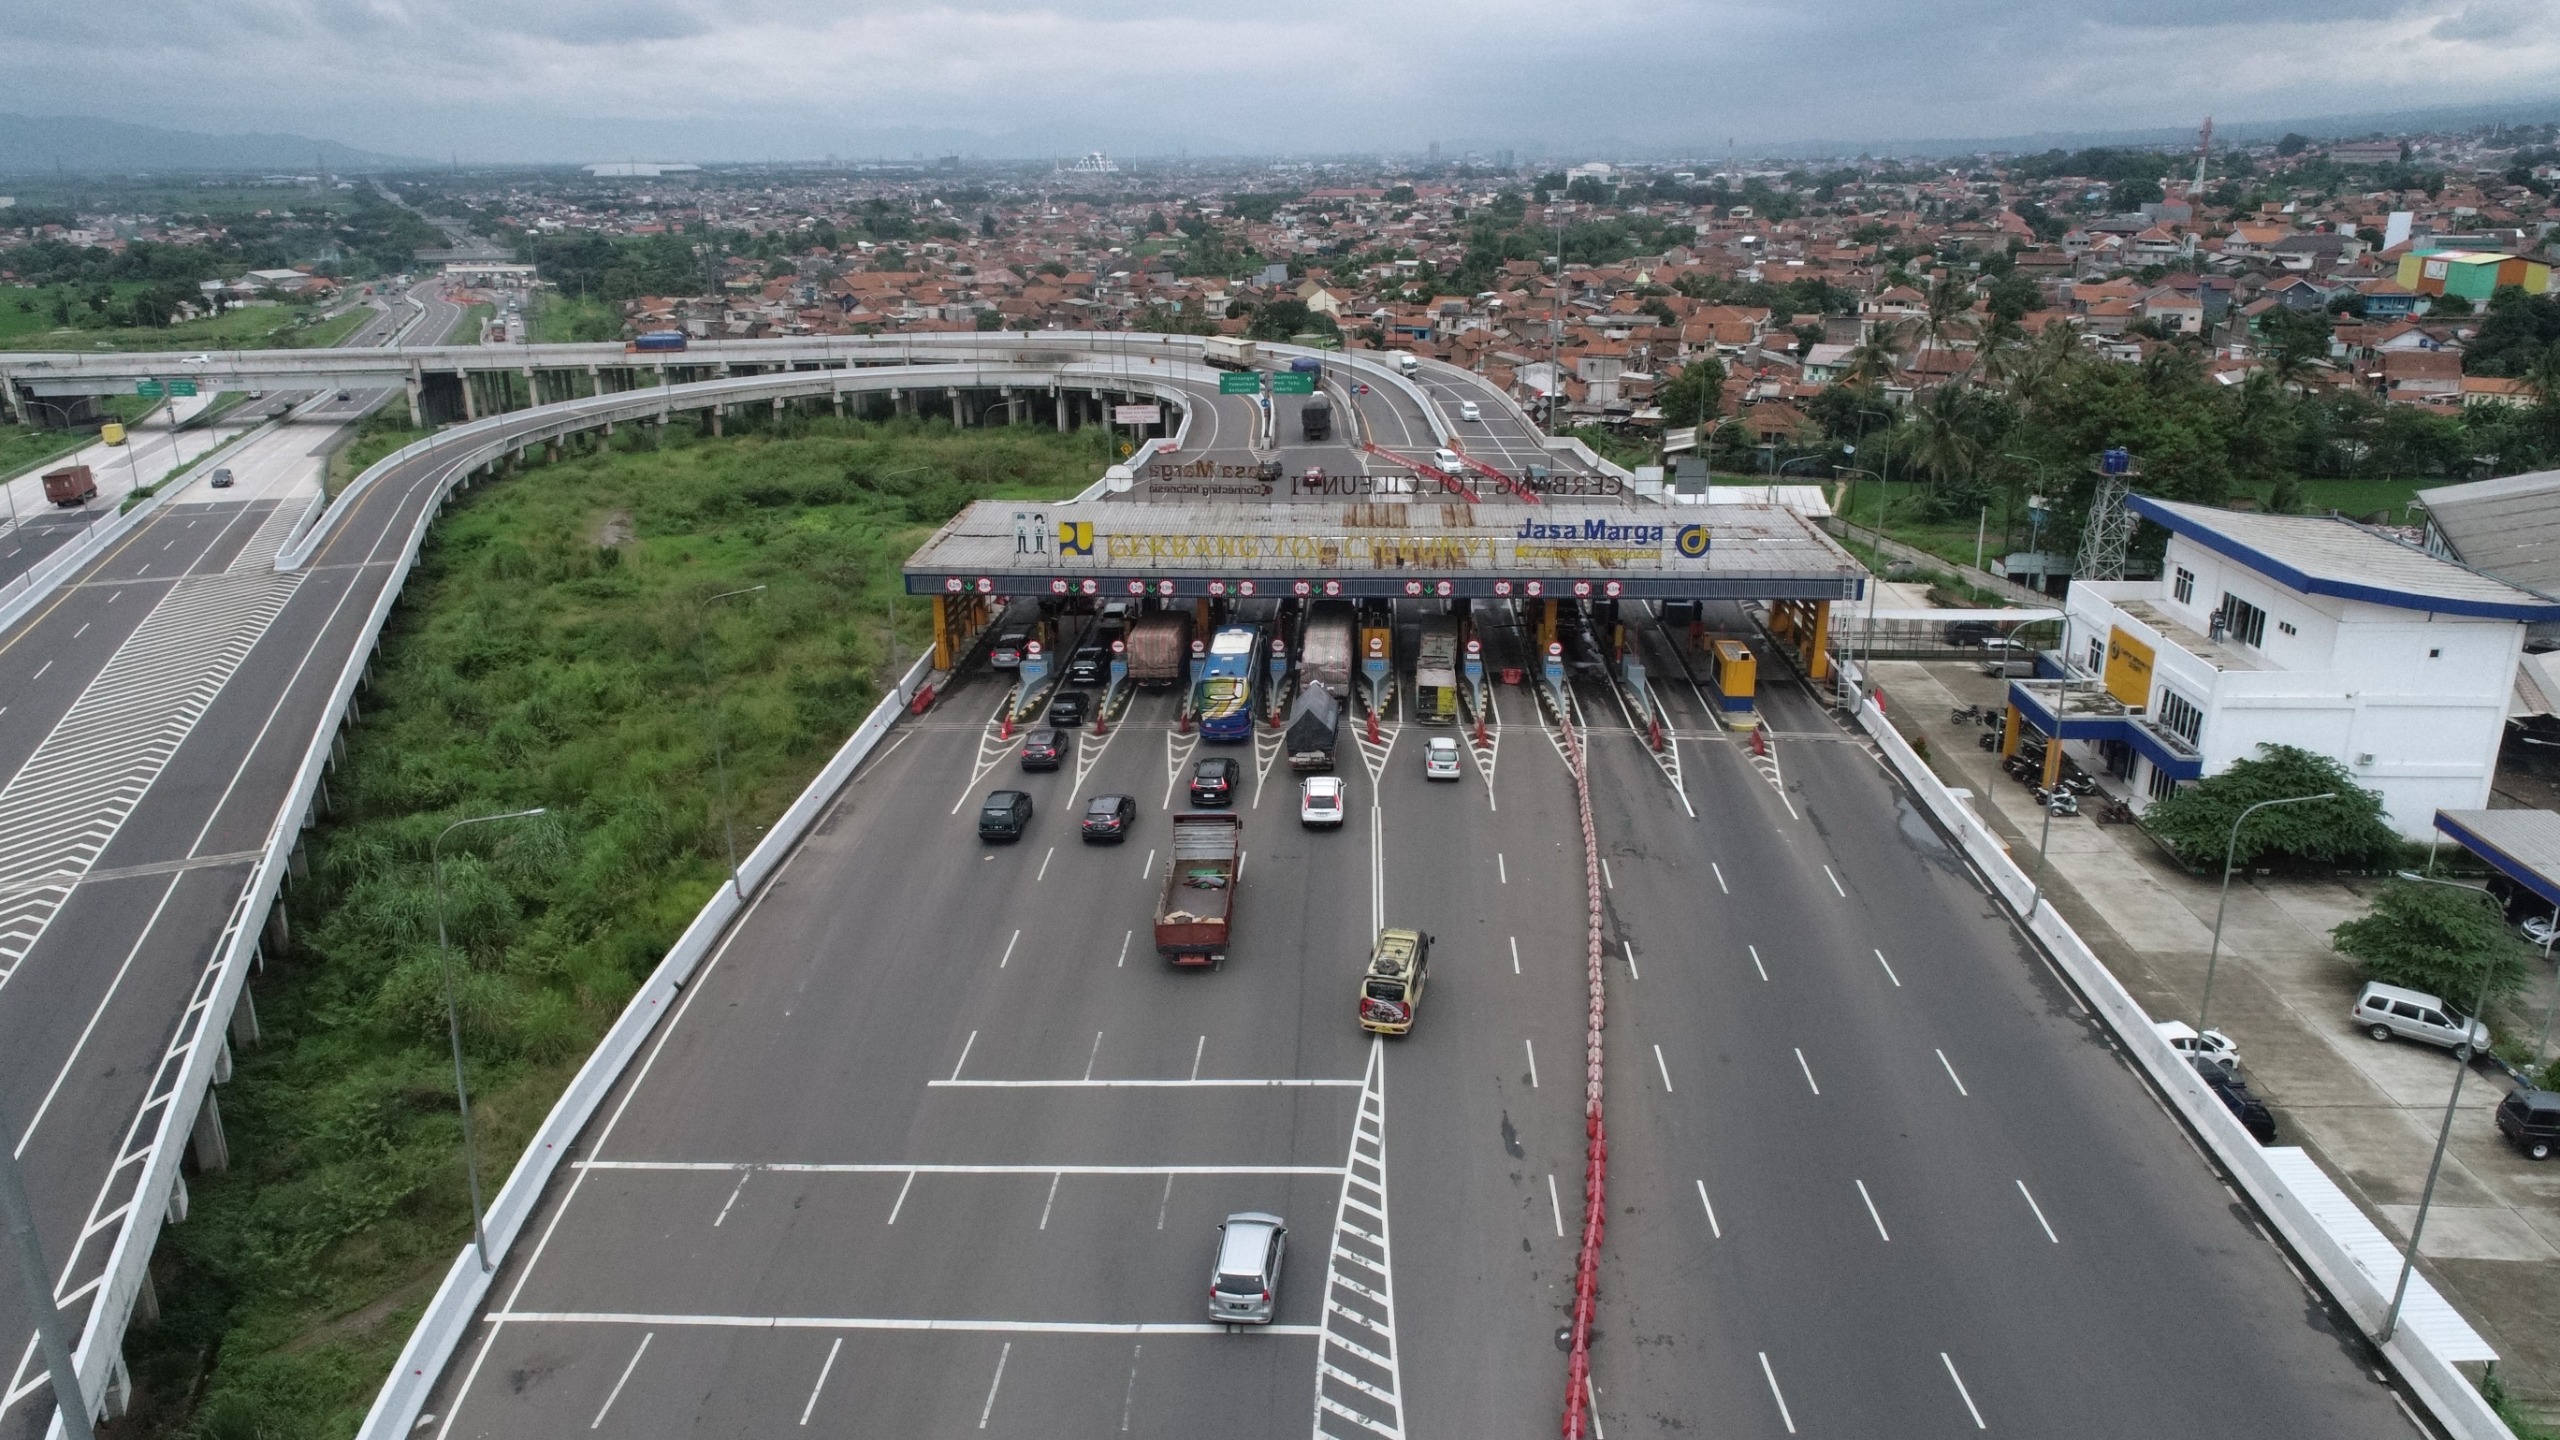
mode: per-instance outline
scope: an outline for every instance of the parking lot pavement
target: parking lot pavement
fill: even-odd
[[[2305,1147],[2384,1231],[2403,1244],[2421,1192],[2453,1073],[2451,1057],[2430,1048],[2373,1042],[2346,1022],[2361,976],[2327,941],[2334,925],[2365,912],[2374,882],[2243,875],[2232,880],[2209,1022],[2232,1037],[2251,1083],[2278,1115],[2280,1143]],[[2560,1166],[2535,1166],[2497,1135],[2492,1115],[2507,1083],[2484,1067],[2467,1083],[2422,1243],[2421,1268],[2500,1353],[2499,1372],[2518,1399],[2560,1413]],[[2134,826],[2102,826],[2085,815],[2054,819],[2045,876],[2054,900],[2098,955],[2156,1018],[2194,1018],[2201,993],[2221,877],[2186,873]],[[1977,748],[1978,726],[1950,723],[1953,707],[2001,704],[2005,686],[1966,662],[1880,661],[1875,668],[1898,727],[1928,742],[1929,762],[1948,783],[1972,790],[1976,808],[2031,869],[2044,819],[2022,786],[2000,773],[1997,756]],[[2551,967],[2540,966],[2506,1028],[2533,1036],[2560,992]]]

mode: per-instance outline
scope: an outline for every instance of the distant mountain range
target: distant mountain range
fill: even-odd
[[[207,134],[87,117],[41,117],[0,112],[0,175],[70,173],[93,175],[175,172],[209,173],[276,172],[310,173],[317,167],[333,171],[368,171],[423,168],[433,162],[362,151],[336,142],[292,134]]]

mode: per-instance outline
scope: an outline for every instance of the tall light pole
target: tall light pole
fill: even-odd
[[[711,696],[711,726],[715,755],[715,767],[728,865],[733,893],[743,904],[744,898],[739,878],[739,865],[735,843],[733,818],[725,774],[725,754],[716,693]],[[715,594],[701,603],[704,611],[717,602],[764,591],[768,587],[760,585]],[[701,633],[698,621],[697,645],[706,690],[712,689],[714,684],[707,651],[700,648]]]
[[[440,846],[446,837],[465,826],[539,816],[546,812],[541,806],[529,809],[469,818],[446,826],[431,844],[439,954],[448,1022],[472,1213],[475,1249],[484,1274],[494,1271],[486,1246],[484,1213],[477,1170],[476,1146],[468,1100],[459,1023],[457,993],[447,933],[441,872]]]
[[[2195,1028],[2200,1036],[2206,1030],[2231,875],[2235,864],[2237,836],[2246,820],[2258,810],[2275,806],[2334,799],[2336,792],[2325,792],[2316,795],[2285,797],[2258,802],[2243,809],[2232,824],[2226,844],[2226,861],[2223,872],[2211,947]]]
[[[13,1147],[0,1142],[0,1215],[11,1237],[55,1395],[56,1405],[67,1440],[93,1440],[89,1407],[77,1373],[72,1347],[48,1278],[51,1272],[42,1248]],[[0,1131],[14,1133],[15,1126],[0,1121]]]
[[[2460,1096],[2474,1054],[2467,1043],[2455,1050],[2457,1068],[2437,1141],[2385,1322],[2376,1343],[2387,1344],[2395,1333],[2433,1193],[2436,1186]],[[2496,970],[2495,956],[2484,957],[2481,982],[2475,1002],[2465,1020],[2477,1024]],[[2488,896],[2485,887],[2438,879],[2404,870],[2397,872],[2398,878],[2413,883],[2438,885]]]
[[[1862,687],[1867,683],[1867,670],[1871,660],[1876,592],[1881,581],[1881,575],[1872,574],[1867,584],[1868,610],[1861,661],[1859,667],[1859,682]],[[1853,478],[1847,509],[1853,510],[1857,476],[1876,475],[1881,486],[1884,482],[1882,476],[1873,471],[1852,468],[1846,472]],[[1848,689],[1846,666],[1840,672],[1840,691],[1845,699]],[[1884,556],[1879,544],[1875,549],[1880,562]],[[1850,454],[1854,456],[1856,447],[1847,447]],[[1850,710],[1854,719],[1856,712],[1854,704]],[[1844,524],[1855,524],[1844,516]]]

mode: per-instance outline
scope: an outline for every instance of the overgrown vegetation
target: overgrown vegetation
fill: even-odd
[[[796,433],[672,442],[655,452],[640,439],[466,492],[436,529],[392,621],[342,767],[329,781],[336,810],[310,837],[311,876],[289,895],[296,944],[254,983],[264,1042],[243,1051],[222,1099],[234,1168],[192,1180],[193,1215],[161,1242],[162,1322],[129,1338],[142,1433],[219,1439],[350,1434],[424,1300],[469,1233],[441,998],[428,846],[454,819],[544,805],[542,820],[463,831],[444,847],[447,918],[460,963],[460,1009],[488,1186],[494,1187],[577,1064],[716,884],[724,863],[709,736],[720,725],[742,843],[773,818],[875,702],[885,676],[922,643],[921,611],[890,636],[899,564],[930,528],[975,497],[1060,497],[1087,483],[1103,461],[1101,435],[819,421]],[[705,610],[706,596],[756,584],[765,592]]]
[[[2339,761],[2292,746],[2264,744],[2259,753],[2153,804],[2143,815],[2143,826],[2168,843],[2187,865],[2220,867],[2228,849],[2235,866],[2246,866],[2268,859],[2346,866],[2385,862],[2400,853],[2400,839],[2383,819],[2383,801],[2377,792],[2361,787]],[[2323,794],[2336,798],[2263,808],[2239,827],[2235,844],[2233,827],[2248,807],[2265,801]]]

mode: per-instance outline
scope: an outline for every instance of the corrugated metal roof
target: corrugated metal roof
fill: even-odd
[[[2136,512],[2291,587],[2311,593],[2407,609],[2527,621],[2560,619],[2560,602],[2465,568],[2341,518],[2275,515],[2229,511],[2136,494],[2128,502]]]
[[[2508,581],[2540,590],[2560,592],[2560,470],[2547,470],[2425,490],[2417,496],[2441,536],[2464,563]]]
[[[2353,1265],[2387,1303],[2400,1271],[2403,1253],[2301,1149],[2292,1147],[2266,1147],[2261,1155],[2297,1200],[2348,1255]],[[2402,1327],[2424,1340],[2440,1357],[2452,1362],[2489,1362],[2500,1357],[2433,1287],[2423,1273],[2412,1273],[2399,1320]]]
[[[2512,809],[2436,811],[2435,828],[2452,837],[2513,880],[2560,906],[2560,813],[2539,809]]]

